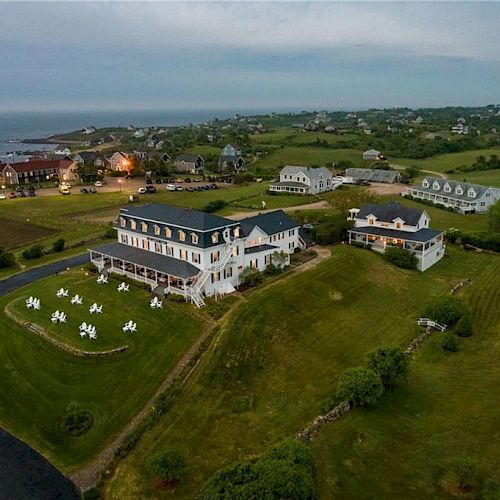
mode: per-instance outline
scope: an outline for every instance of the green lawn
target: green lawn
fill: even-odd
[[[435,334],[420,351],[411,364],[409,378],[397,390],[387,393],[375,409],[357,410],[340,422],[325,427],[313,447],[318,467],[318,480],[323,499],[337,498],[354,499],[392,498],[418,499],[427,498],[455,498],[446,479],[455,460],[469,455],[478,461],[482,478],[500,481],[500,460],[498,450],[498,423],[500,419],[500,408],[498,404],[498,347],[500,335],[500,288],[497,283],[500,272],[500,258],[483,256],[469,259],[475,268],[463,270],[469,276],[474,276],[472,284],[465,288],[462,295],[473,315],[475,334],[467,339],[461,339],[459,353],[445,353],[440,346],[440,334]],[[484,263],[484,269],[478,269],[478,263]],[[465,498],[479,498],[476,494]]]
[[[423,169],[441,172],[443,173],[447,170],[455,168],[464,165],[469,165],[473,164],[478,156],[482,155],[488,158],[492,155],[496,154],[496,155],[500,154],[500,148],[495,148],[491,149],[487,149],[473,150],[456,153],[452,153],[433,157],[425,159],[417,159],[395,158],[391,159],[391,163],[398,165],[410,166],[414,165]]]
[[[17,298],[23,300],[30,295],[41,297],[42,309],[38,314],[45,317],[51,315],[54,304],[53,291],[63,285],[72,290],[85,290],[84,303],[88,308],[90,297],[104,294],[96,284],[86,279],[83,272],[75,271],[37,282],[5,297],[0,300],[0,377],[2,384],[0,395],[0,425],[41,452],[66,473],[73,471],[92,459],[139,412],[183,354],[201,333],[203,325],[178,307],[165,303],[165,309],[151,312],[148,303],[149,293],[133,286],[129,295],[108,290],[110,297],[101,297],[104,305],[102,319],[90,318],[98,327],[98,339],[92,347],[90,341],[79,343],[73,306],[64,307],[69,319],[68,332],[51,330],[51,334],[86,349],[115,346],[126,342],[129,346],[126,352],[107,357],[91,358],[78,357],[63,351],[9,319],[4,312],[4,307]],[[61,418],[72,401],[92,412],[95,422],[89,432],[78,438],[70,438],[61,431]],[[138,329],[133,338],[113,329],[136,314]],[[82,314],[81,319],[87,319],[88,314]]]
[[[461,181],[463,181],[485,185],[500,188],[500,170],[496,170],[478,171],[462,173],[448,174],[449,178]]]
[[[415,321],[431,296],[447,292],[455,282],[467,275],[475,284],[467,298],[483,292],[483,280],[492,281],[498,269],[497,257],[485,254],[467,254],[452,248],[450,256],[425,273],[404,271],[389,265],[377,254],[342,245],[334,248],[332,258],[299,276],[281,278],[274,285],[248,293],[246,301],[223,326],[218,340],[173,407],[152,430],[144,435],[138,446],[119,466],[115,475],[106,485],[106,498],[193,498],[206,480],[218,469],[246,456],[260,453],[287,436],[294,434],[321,412],[322,406],[334,392],[339,375],[348,367],[358,365],[368,351],[387,343],[406,345],[418,332]],[[175,446],[186,458],[190,474],[184,484],[171,491],[159,494],[145,475],[144,462],[152,453],[166,446]],[[428,441],[425,433],[415,434],[419,449],[406,445],[411,436],[399,442],[407,455],[419,452],[418,468],[428,468],[425,452]],[[442,457],[451,457],[462,441],[461,431],[442,440]],[[494,421],[491,398],[476,398],[482,405],[474,410],[490,423]],[[322,471],[337,464],[335,448],[324,445],[328,456],[320,467]],[[319,479],[326,498],[330,498],[327,488],[330,483],[336,484],[334,476]],[[475,446],[480,449],[483,442],[491,442],[492,434],[478,434]],[[452,423],[454,412],[447,412],[434,417]],[[412,485],[423,499],[427,490],[418,482]],[[383,426],[373,448],[376,454],[384,432]],[[466,432],[473,436],[475,425],[470,425]],[[447,373],[439,382],[444,386],[449,377]],[[389,449],[379,451],[385,457],[391,454]],[[347,416],[344,425],[351,426],[351,416]],[[453,376],[460,377],[464,370],[459,369]],[[396,411],[404,415],[406,409],[397,407]],[[358,492],[365,486],[359,480]],[[355,412],[352,418],[358,418],[359,412]],[[343,498],[342,492],[334,497]],[[492,292],[485,283],[487,293]],[[350,482],[358,481],[354,475]]]

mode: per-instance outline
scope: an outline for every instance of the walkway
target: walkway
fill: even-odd
[[[240,220],[247,217],[251,217],[257,214],[265,213],[274,211],[280,209],[286,212],[292,212],[298,210],[321,210],[331,208],[326,200],[322,200],[316,202],[300,205],[284,207],[270,209],[249,211],[245,212],[237,212],[225,217],[235,220]]]

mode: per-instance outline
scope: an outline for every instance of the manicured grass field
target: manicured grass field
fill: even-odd
[[[89,293],[83,301],[87,306],[91,295],[103,293],[90,283],[74,284],[85,278],[84,273],[72,272],[43,280],[0,299],[0,377],[2,384],[0,395],[0,425],[40,451],[65,472],[71,472],[89,461],[112,440],[115,435],[139,412],[183,354],[201,333],[204,325],[174,305],[165,304],[165,310],[150,312],[147,291],[134,288],[128,297],[115,295],[115,291],[109,292],[113,297],[103,298],[102,334],[95,343],[95,349],[101,341],[107,345],[118,343],[121,334],[129,347],[125,352],[107,357],[79,357],[64,351],[9,319],[4,312],[4,307],[17,298],[23,300],[30,295],[39,296],[42,302],[41,314],[49,315],[54,311],[48,307],[53,291],[63,285],[73,290],[82,287]],[[94,417],[94,426],[85,434],[76,438],[67,436],[61,429],[62,417],[71,402],[91,411]],[[137,314],[138,332],[131,338],[117,332],[117,337],[103,322],[109,320],[110,325],[121,323],[123,316],[127,321],[132,314]],[[80,347],[72,324],[67,333],[61,331],[57,334]],[[81,347],[92,348],[89,341]],[[67,312],[69,319],[72,312],[68,305]]]
[[[441,335],[437,334],[427,342],[411,364],[409,378],[399,388],[386,394],[376,408],[356,411],[338,423],[326,426],[312,447],[318,466],[318,482],[324,499],[336,498],[355,499],[392,498],[420,499],[425,498],[480,498],[477,491],[467,496],[457,492],[456,485],[449,481],[449,474],[456,460],[469,456],[478,461],[481,479],[492,479],[500,483],[500,457],[498,451],[498,423],[500,419],[500,408],[498,404],[498,347],[500,335],[500,287],[498,281],[500,270],[500,258],[483,256],[475,260],[484,263],[484,269],[475,268],[473,274],[464,262],[464,273],[474,277],[471,285],[466,287],[461,294],[472,314],[474,323],[474,336],[460,341],[460,352],[448,353],[440,348]]]
[[[270,286],[248,293],[246,301],[223,326],[218,341],[201,366],[195,378],[190,380],[174,406],[151,431],[144,435],[138,446],[119,466],[115,475],[106,485],[106,498],[194,498],[203,484],[216,470],[248,455],[259,454],[286,436],[293,435],[320,413],[323,405],[334,393],[338,377],[346,368],[358,365],[366,353],[383,344],[405,344],[419,332],[415,322],[425,305],[433,295],[445,293],[459,280],[467,276],[473,280],[474,286],[466,296],[467,301],[474,299],[476,293],[491,293],[492,276],[499,271],[497,257],[485,254],[467,254],[452,248],[448,257],[426,273],[404,271],[389,265],[376,253],[341,245],[334,248],[332,257],[315,268],[297,276],[282,278]],[[144,463],[151,454],[165,446],[174,446],[184,454],[190,471],[182,486],[160,494],[146,477]],[[424,431],[414,433],[407,425],[408,436],[401,435],[398,445],[405,453],[393,457],[394,477],[389,476],[388,483],[396,480],[397,459],[403,472],[412,465],[405,458],[416,452],[415,466],[426,470],[429,466],[425,453],[430,444]],[[475,450],[493,438],[491,433],[474,434],[475,426],[471,423],[470,427],[448,435],[440,441],[442,459],[452,458],[459,446],[472,447],[472,435],[476,436]],[[390,448],[379,450],[378,443],[391,443],[392,435],[383,428],[396,428],[397,423],[386,423],[392,414],[388,411],[380,421],[379,434],[373,438],[373,462],[380,472],[384,462],[376,463],[377,451],[382,459],[391,454]],[[329,474],[319,480],[326,498],[331,498],[328,488],[337,482],[332,469],[338,464],[335,447],[324,445],[325,461],[319,471]],[[490,430],[496,416],[492,400],[481,397],[474,400],[485,424],[480,428]],[[442,373],[437,363],[442,356],[437,348],[437,357],[430,352],[445,400],[447,380],[452,376],[458,381],[463,374],[463,369]],[[427,484],[415,482],[398,490],[398,498],[426,496]],[[370,489],[358,478],[370,471],[360,469],[360,473],[347,479],[369,498]],[[453,429],[454,411],[434,415],[436,420],[448,422]],[[492,360],[492,352],[480,354],[474,337],[467,341],[481,359]],[[418,400],[412,418],[429,414],[428,406],[418,407]],[[432,384],[420,386],[426,397],[435,398]],[[396,420],[407,415],[402,396],[403,407],[395,406]],[[353,426],[350,414],[342,424],[349,429]],[[345,498],[338,486],[335,497]],[[421,370],[411,373],[419,381]],[[462,439],[461,431],[468,433],[466,441]],[[360,412],[353,412],[353,419],[359,418]],[[389,485],[386,494],[378,498],[389,498]]]
[[[41,326],[49,337],[83,351],[104,351],[126,346],[133,349],[143,341],[144,337],[155,331],[162,331],[168,342],[178,343],[183,332],[178,332],[174,316],[170,315],[170,310],[162,309],[152,310],[149,306],[150,295],[145,291],[135,286],[131,286],[129,292],[118,292],[117,287],[121,281],[120,278],[110,278],[107,284],[97,285],[95,275],[85,276],[85,272],[75,271],[62,274],[59,279],[35,283],[27,288],[24,296],[9,303],[7,307],[19,318]],[[95,340],[79,337],[79,327],[82,322],[90,323],[96,327],[99,337]],[[25,299],[31,295],[42,299],[42,310],[26,309]],[[122,333],[122,326],[130,320],[134,320],[138,326],[138,332],[131,334]],[[63,311],[68,315],[66,323],[52,323],[51,316],[56,310]],[[104,306],[102,314],[90,314],[89,307],[94,303]],[[83,305],[72,305],[69,300],[76,294],[83,298]],[[68,297],[58,298],[55,293],[62,287],[69,290]]]
[[[410,166],[414,165],[427,170],[436,171],[444,173],[446,170],[453,169],[460,166],[473,164],[478,156],[482,155],[489,159],[490,156],[495,154],[500,155],[500,148],[493,148],[491,149],[485,149],[466,151],[455,153],[446,154],[425,159],[421,159],[391,158],[390,162],[399,165]]]
[[[496,170],[479,171],[460,173],[448,174],[448,177],[452,179],[485,185],[500,188],[500,170],[496,169]]]

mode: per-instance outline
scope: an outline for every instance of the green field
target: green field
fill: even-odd
[[[39,450],[66,473],[73,471],[88,462],[114,438],[117,434],[143,407],[183,354],[194,342],[202,331],[203,324],[177,306],[165,304],[164,309],[152,312],[148,305],[149,294],[144,290],[132,286],[129,294],[119,294],[114,290],[106,297],[102,297],[103,309],[102,319],[90,318],[98,327],[98,340],[80,342],[76,324],[87,319],[91,314],[83,313],[84,306],[68,306],[64,308],[68,316],[68,331],[51,329],[48,333],[75,346],[89,350],[127,344],[128,348],[125,352],[106,357],[82,358],[64,351],[9,319],[3,309],[17,299],[22,300],[31,295],[41,298],[42,308],[33,319],[40,323],[45,322],[56,307],[53,292],[61,286],[84,292],[84,303],[87,308],[91,297],[101,297],[105,292],[81,271],[71,271],[33,284],[5,297],[0,300],[0,376],[3,386],[0,396],[0,425]],[[62,417],[71,402],[91,411],[94,417],[94,425],[86,434],[77,438],[67,436],[61,429]],[[137,320],[138,332],[128,336],[117,330],[121,324],[130,319]],[[79,318],[73,317],[76,307],[82,308]]]
[[[483,362],[485,378],[494,369],[492,348],[482,351],[481,346],[498,344],[498,311],[491,313],[499,293],[494,276],[500,271],[498,257],[485,254],[470,254],[451,248],[449,256],[425,273],[404,271],[389,265],[377,254],[342,245],[334,248],[331,258],[313,269],[296,276],[285,276],[268,286],[249,293],[245,301],[223,325],[215,346],[207,355],[195,376],[187,384],[173,407],[120,464],[113,478],[105,484],[106,498],[193,498],[207,479],[218,469],[242,458],[261,453],[285,437],[294,434],[321,412],[322,405],[333,395],[339,375],[348,367],[358,365],[368,351],[387,343],[406,345],[418,332],[415,321],[432,295],[445,293],[466,274],[474,283],[464,296],[478,318],[490,309],[477,328],[486,327],[482,334],[464,341],[469,344],[450,366],[433,340],[415,360],[409,383],[420,385],[420,393],[415,390],[413,409],[408,411],[409,388],[404,387],[397,401],[391,402],[391,393],[387,393],[383,404],[369,415],[357,410],[336,427],[331,425],[313,448],[317,456],[323,498],[358,498],[350,492],[365,492],[364,498],[388,498],[393,487],[398,498],[414,497],[425,498],[429,490],[440,496],[434,488],[434,464],[427,459],[427,450],[438,449],[426,436],[426,425],[445,421],[453,429],[457,402],[467,407],[467,397],[461,400],[459,392],[448,398],[446,391],[448,379],[453,379],[449,388],[474,383],[474,365]],[[439,463],[444,464],[455,457],[457,448],[472,453],[486,446],[485,463],[492,457],[494,426],[498,419],[498,411],[488,390],[493,382],[492,377],[473,397],[474,415],[481,415],[480,434],[471,418],[467,427],[458,421],[456,433],[448,433],[439,440]],[[148,456],[164,446],[174,446],[185,455],[189,470],[188,478],[182,485],[160,494],[146,476],[144,464]],[[370,486],[375,474],[362,464],[354,475],[347,461],[344,469],[338,455],[353,453],[351,442],[357,420],[375,415],[373,426],[379,425],[377,432],[369,436],[371,447],[360,445],[354,450],[379,471],[379,485]],[[403,473],[414,466],[419,469],[415,474],[426,479],[408,484],[399,481],[398,469]],[[419,404],[423,397],[440,401],[440,412],[425,420],[432,408]],[[397,453],[391,453],[392,435],[387,428],[399,433]],[[499,469],[489,463],[486,473],[497,474]],[[422,362],[431,364],[424,380]],[[419,414],[419,432],[411,430]],[[483,304],[477,295],[493,297]],[[375,487],[385,495],[370,496]],[[337,455],[335,439],[343,445]],[[400,421],[405,423],[404,429],[397,429]],[[439,432],[431,427],[428,431],[434,435]],[[462,366],[471,367],[465,375]],[[476,357],[467,359],[470,351]],[[385,407],[392,404],[392,412]]]
[[[482,155],[488,158],[492,155],[500,155],[500,148],[494,148],[492,149],[484,149],[467,151],[456,153],[452,153],[425,159],[418,159],[396,158],[391,159],[390,162],[397,165],[410,166],[414,165],[427,170],[436,171],[444,173],[446,170],[453,169],[463,165],[469,165],[473,164],[478,156]]]
[[[500,188],[500,170],[496,169],[497,170],[478,171],[462,173],[458,173],[448,174],[449,178],[461,181],[480,184],[495,187]]]

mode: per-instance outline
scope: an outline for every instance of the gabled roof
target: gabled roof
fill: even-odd
[[[407,206],[402,205],[395,201],[392,201],[384,205],[376,204],[364,204],[356,216],[359,219],[364,219],[370,215],[374,215],[377,219],[377,221],[391,223],[398,218],[402,219],[406,224],[414,226],[418,223],[424,211],[420,209],[405,207]]]
[[[325,178],[332,178],[332,174],[328,168],[324,167],[320,167],[314,168],[303,166],[295,166],[285,165],[279,174],[295,175],[301,172],[305,174],[308,178],[312,180],[316,180],[322,177]]]
[[[395,182],[400,174],[396,171],[377,169],[349,168],[347,168],[345,174],[346,176],[355,178],[356,179],[371,181],[376,182]]]
[[[444,232],[440,230],[424,228],[414,232],[389,229],[373,226],[365,226],[361,227],[354,227],[347,232],[358,233],[381,236],[415,242],[421,242],[423,243],[431,240]]]
[[[382,153],[379,151],[374,149],[370,149],[363,152],[365,153],[362,154],[379,155]]]
[[[196,162],[200,157],[203,161],[203,159],[200,155],[192,154],[182,154],[176,157],[176,161],[192,162]]]
[[[432,192],[434,193],[438,192],[431,187],[436,181],[439,186],[439,192],[445,196],[458,199],[469,200],[479,198],[487,191],[491,190],[496,197],[500,199],[500,189],[491,187],[448,179],[444,179],[435,177],[425,177],[423,180],[421,185],[411,186],[414,188],[420,189],[426,192]],[[467,195],[469,188],[473,188],[477,195],[476,197],[472,198]],[[456,193],[455,190],[458,185],[464,190],[462,195]],[[443,188],[446,183],[451,187],[451,192],[445,192]],[[429,184],[429,188],[425,188],[422,184],[426,179]]]
[[[93,151],[82,151],[78,153],[75,156],[79,155],[84,161],[85,162],[90,162],[95,160],[98,155]]]
[[[268,235],[270,235],[295,228],[301,225],[297,223],[282,210],[276,210],[276,211],[264,213],[259,215],[240,220],[242,229],[245,235],[249,235],[256,225],[263,230]]]
[[[17,172],[25,172],[48,169],[66,169],[74,163],[71,159],[62,159],[60,160],[32,160],[23,162],[13,163],[7,163]]]
[[[120,215],[140,219],[145,219],[154,222],[186,228],[201,231],[209,231],[214,229],[237,225],[238,223],[232,220],[200,211],[183,208],[169,205],[152,203],[141,206],[132,206],[121,209]]]

